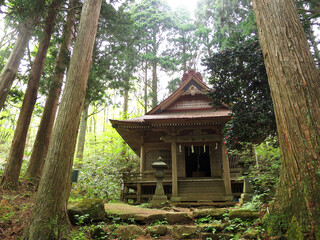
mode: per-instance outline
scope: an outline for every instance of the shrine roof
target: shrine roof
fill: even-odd
[[[168,122],[172,122],[185,120],[194,122],[200,120],[206,120],[226,122],[230,120],[231,110],[223,105],[218,107],[211,105],[211,100],[205,95],[209,88],[203,81],[201,74],[196,72],[193,70],[189,70],[188,73],[184,73],[181,83],[179,88],[167,98],[143,116],[138,117],[126,120],[109,120],[115,125],[137,125],[151,124],[162,121]]]

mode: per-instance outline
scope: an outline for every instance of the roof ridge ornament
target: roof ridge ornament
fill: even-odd
[[[186,71],[183,75],[182,79],[181,84],[188,80],[190,76],[191,77],[194,77],[199,80],[202,81],[203,81],[203,78],[200,72],[196,72],[194,69],[190,69],[190,71],[189,69],[187,73]]]

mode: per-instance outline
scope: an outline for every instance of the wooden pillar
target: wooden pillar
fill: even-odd
[[[221,151],[219,147],[218,142],[214,142],[210,144],[210,152],[211,170],[211,176],[214,177],[221,177],[222,173],[221,172],[221,165],[219,159],[220,161],[220,151]]]
[[[141,193],[142,195],[141,190],[141,183],[137,183],[137,199],[136,203],[139,204],[141,203]]]
[[[230,172],[229,163],[228,157],[226,151],[227,153],[227,149],[225,145],[222,140],[221,144],[222,144],[221,150],[222,148],[222,153],[223,169],[224,185],[225,183],[226,196],[230,196],[232,195],[231,184]]]
[[[140,154],[140,173],[144,172],[146,167],[146,158],[145,153],[144,138],[145,137],[141,136]]]
[[[140,147],[140,172],[139,181],[141,181],[143,177],[143,174],[141,174],[145,171],[146,165],[146,158],[144,142],[144,138],[142,135],[140,141],[141,142]],[[137,185],[137,198],[136,203],[140,204],[141,202],[141,198],[142,190],[141,183],[138,182]]]
[[[128,187],[125,186],[124,189],[124,197],[123,195],[124,201],[123,199],[124,203],[128,203],[128,198],[126,198],[126,194],[127,195],[129,191]]]
[[[177,151],[176,136],[172,136],[171,146],[172,164],[172,197],[178,197],[178,189],[177,172]]]

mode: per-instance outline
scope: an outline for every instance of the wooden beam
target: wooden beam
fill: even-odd
[[[172,197],[178,197],[178,189],[177,172],[177,151],[176,136],[172,136],[171,146],[172,162]]]
[[[221,146],[222,152],[223,170],[223,178],[225,186],[226,196],[231,196],[232,192],[231,187],[231,183],[230,172],[228,156],[226,152],[227,152],[227,149],[222,139],[221,143],[222,147]]]
[[[221,135],[216,134],[214,135],[207,135],[203,134],[201,135],[183,136],[174,136],[176,137],[168,136],[162,137],[159,139],[165,142],[171,142],[175,141],[180,143],[184,143],[201,142],[206,142],[221,141]]]

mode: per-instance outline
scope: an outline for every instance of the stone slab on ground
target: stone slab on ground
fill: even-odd
[[[227,207],[232,207],[236,205],[238,203],[234,202],[185,202],[183,203],[171,203],[170,205],[178,207],[189,208],[193,207],[194,208],[211,208],[220,207],[218,208]]]
[[[184,225],[174,225],[172,229],[172,235],[174,239],[192,239],[196,237],[197,233],[197,231],[198,227],[196,226],[188,225],[190,226]]]
[[[209,216],[215,219],[222,219],[224,214],[228,212],[228,210],[224,208],[211,208],[209,209],[197,209],[193,211],[193,217],[197,218],[201,218]]]
[[[83,199],[85,200],[81,200],[73,202],[68,203],[67,210],[69,217],[70,220],[72,224],[75,224],[79,222],[79,221],[81,217],[83,219],[81,221],[85,222],[96,221],[100,221],[104,219],[105,215],[104,202],[100,199]]]
[[[124,240],[134,239],[140,236],[141,236],[145,235],[145,231],[140,227],[135,225],[127,225],[123,226],[119,226],[116,230],[115,233],[117,236],[118,237]]]
[[[157,209],[152,209],[142,208],[126,204],[116,203],[108,203],[110,204],[105,204],[105,208],[107,215],[112,216],[119,216],[121,220],[126,221],[130,221],[130,219],[134,219],[134,221],[140,224],[147,224],[154,223],[158,221],[168,221],[169,224],[187,224],[193,222],[192,217],[189,213],[183,212],[179,212]]]
[[[168,227],[165,225],[156,225],[152,226],[148,226],[146,229],[146,232],[152,235],[154,235],[165,236],[168,232]]]
[[[222,231],[226,226],[226,224],[224,223],[217,222],[213,223],[203,223],[198,225],[201,232],[212,232],[214,228],[217,231]]]
[[[239,218],[243,220],[243,221],[250,220],[254,220],[259,218],[260,214],[261,213],[249,210],[243,209],[237,209],[239,210],[234,210],[229,212],[229,218],[232,219]]]

